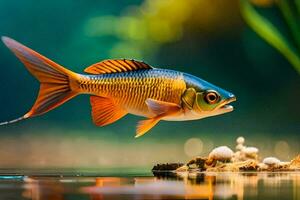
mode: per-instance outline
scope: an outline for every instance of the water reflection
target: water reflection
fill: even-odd
[[[189,174],[183,173],[178,176],[172,176],[164,174],[157,175],[156,177],[27,177],[22,180],[18,179],[6,180],[8,179],[0,179],[0,199],[19,199],[46,200],[87,199],[95,200],[114,199],[250,199],[254,198],[265,199],[300,199],[300,173],[208,173],[204,174],[198,173],[193,173]]]

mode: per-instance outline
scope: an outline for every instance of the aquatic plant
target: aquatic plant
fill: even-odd
[[[300,75],[300,25],[299,21],[300,17],[300,1],[298,0],[294,1],[290,0],[251,0],[253,1],[245,0],[240,0],[240,5],[241,13],[243,17],[249,26],[262,38],[268,43],[280,52],[289,62]],[[259,13],[256,7],[266,6],[270,6],[277,7],[280,11],[282,20],[285,22],[287,29],[281,31],[266,17]],[[283,34],[287,31],[287,35]]]

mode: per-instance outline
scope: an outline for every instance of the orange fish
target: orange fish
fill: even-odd
[[[123,59],[105,60],[87,67],[84,71],[89,74],[78,74],[67,69],[14,40],[7,37],[2,37],[2,40],[5,44],[23,63],[32,75],[36,77],[40,83],[40,90],[36,101],[31,110],[21,117],[17,119],[1,123],[0,125],[8,124],[43,114],[59,106],[79,94],[87,94],[91,95],[90,100],[92,108],[92,114],[93,122],[98,126],[104,126],[113,123],[124,116],[128,113],[149,118],[139,122],[136,131],[136,137],[143,135],[161,120],[176,121],[193,120],[225,113],[233,110],[232,106],[228,104],[236,100],[234,95],[195,76],[185,73],[172,70],[155,68],[143,62],[133,60]]]

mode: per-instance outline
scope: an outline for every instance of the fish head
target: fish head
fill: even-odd
[[[216,115],[225,113],[233,111],[233,106],[228,104],[234,101],[236,101],[236,97],[231,93],[224,90],[220,91],[220,90],[209,89],[202,92],[196,92],[196,96],[194,105],[193,106],[193,110],[198,113],[201,114],[208,114],[208,116]]]
[[[233,106],[229,104],[237,99],[234,94],[212,84],[201,79],[197,77],[190,77],[186,81],[187,88],[182,96],[182,100],[183,104],[191,110],[197,115],[201,118],[217,115],[233,111]]]

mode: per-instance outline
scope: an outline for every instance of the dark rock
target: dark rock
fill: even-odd
[[[196,169],[194,168],[201,170],[199,171],[203,171],[207,168],[205,166],[207,159],[208,158],[197,157],[194,159],[190,160],[187,164],[188,167],[194,169]]]
[[[183,163],[168,163],[164,164],[159,164],[155,165],[152,169],[152,171],[170,171],[175,170],[180,167],[184,165]]]

